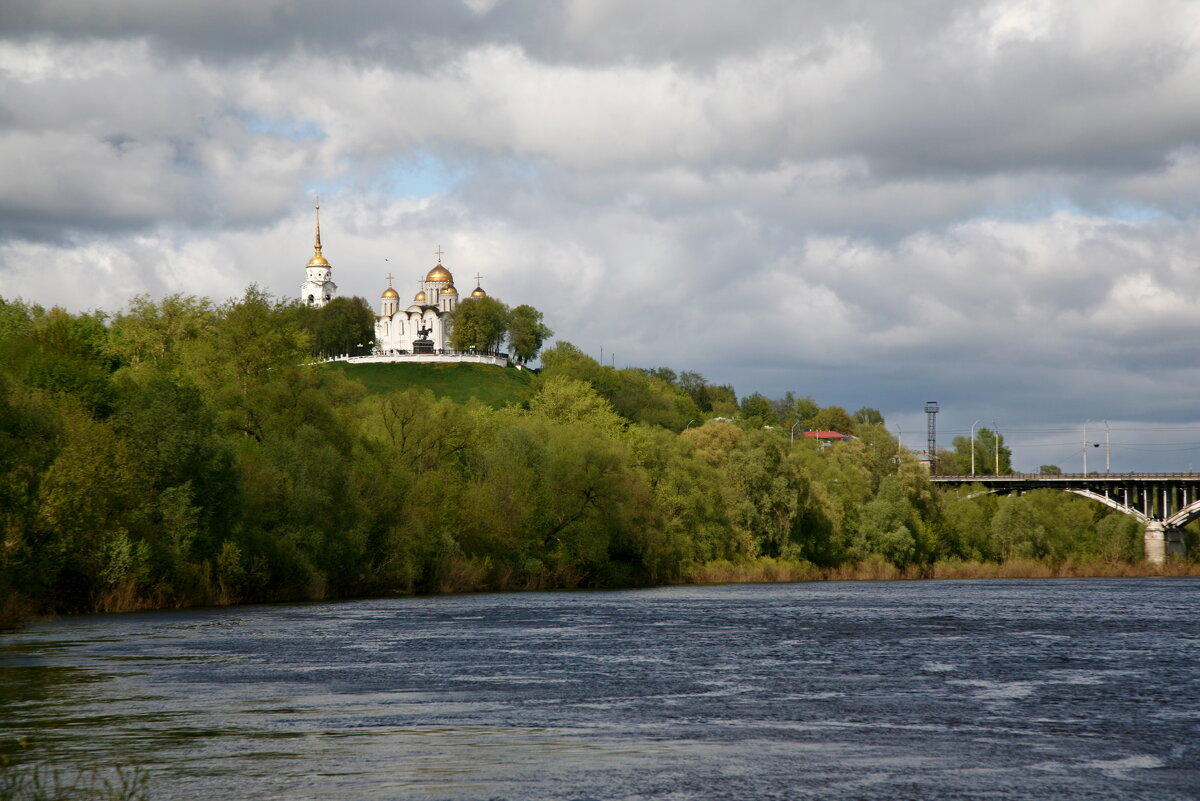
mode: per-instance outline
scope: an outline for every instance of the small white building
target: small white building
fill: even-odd
[[[306,280],[300,285],[300,299],[306,305],[318,308],[322,307],[336,296],[337,287],[331,278],[331,266],[322,254],[322,247],[320,233],[319,208],[319,202],[316,206],[316,222],[315,253],[308,263],[306,269]]]

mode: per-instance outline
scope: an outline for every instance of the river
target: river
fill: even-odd
[[[0,635],[0,742],[11,752],[16,738],[28,738],[25,759],[64,765],[139,765],[155,799],[904,799],[1200,799],[1200,579],[1096,580],[849,582],[666,588],[632,591],[519,593],[246,607],[68,618]]]

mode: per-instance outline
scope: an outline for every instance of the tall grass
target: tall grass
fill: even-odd
[[[691,567],[681,575],[677,583],[691,584],[746,583],[836,580],[840,581],[873,580],[1065,578],[1108,577],[1200,577],[1200,563],[1171,559],[1163,564],[1140,562],[1131,563],[1098,559],[1070,559],[1056,564],[1020,557],[1000,562],[960,561],[940,561],[928,566],[912,566],[903,570],[878,557],[830,568],[819,568],[807,562],[793,562],[764,557],[755,560],[737,563],[721,560]]]

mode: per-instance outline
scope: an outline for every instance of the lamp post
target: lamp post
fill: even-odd
[[[1090,418],[1083,423],[1083,440],[1082,444],[1083,450],[1083,474],[1087,475],[1087,448],[1088,444],[1087,431],[1087,425],[1090,420]]]
[[[980,421],[976,420],[973,424],[971,430],[971,475],[975,476],[975,429]]]
[[[993,431],[992,429],[994,448],[994,475],[999,476],[998,458],[999,446],[999,439],[998,428],[994,419],[993,420]]]
[[[1106,474],[1111,473],[1111,452],[1110,431],[1108,423],[1106,419],[1105,423],[1106,441]]]
[[[800,425],[801,421],[797,419],[791,428],[790,438],[792,443],[794,443],[794,437],[796,426]]]

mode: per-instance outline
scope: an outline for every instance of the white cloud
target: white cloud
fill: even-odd
[[[613,0],[476,2],[412,5],[369,2],[338,10],[308,0],[208,5],[11,0],[0,48],[0,294],[73,307],[118,309],[135,292],[189,292],[224,299],[252,281],[291,294],[311,251],[311,196],[322,191],[326,248],[342,291],[376,300],[391,270],[403,294],[430,265],[439,244],[463,287],[477,270],[495,296],[542,307],[552,328],[592,353],[617,351],[618,362],[697,369],[744,392],[798,390],[824,401],[901,413],[936,391],[949,411],[1056,419],[1076,406],[1107,404],[1092,416],[1187,416],[1196,387],[1193,314],[1200,292],[1200,6],[1182,0],[1157,3],[1153,13],[1128,0],[935,2],[920,5],[790,2],[658,4]]]

